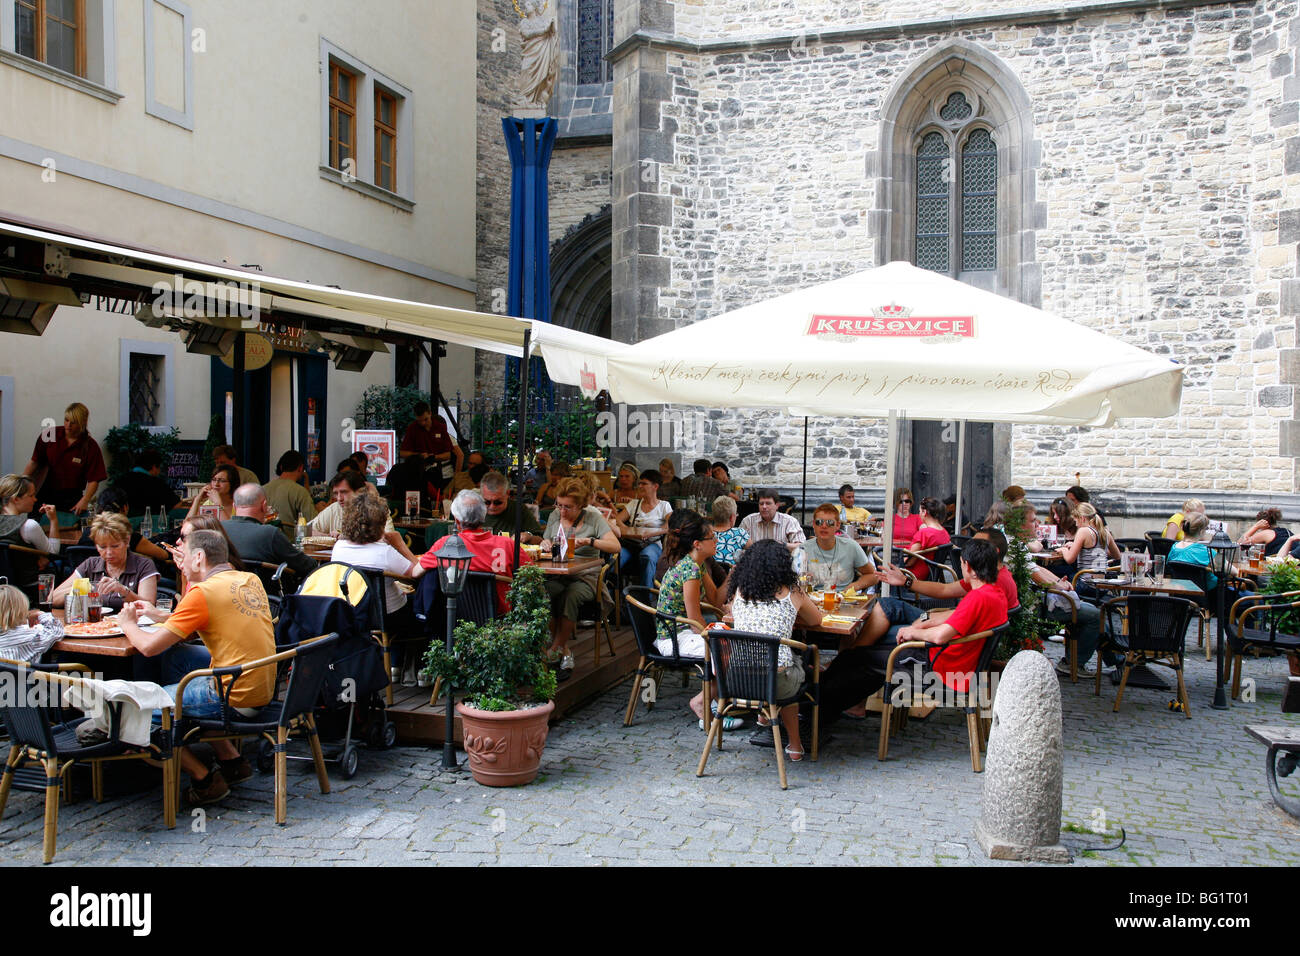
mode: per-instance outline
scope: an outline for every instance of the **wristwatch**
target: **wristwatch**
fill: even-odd
[[[915,583],[916,578],[915,574],[907,570],[904,570],[905,578],[905,588],[910,591]]]

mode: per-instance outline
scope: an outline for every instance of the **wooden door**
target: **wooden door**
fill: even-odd
[[[917,503],[923,498],[933,496],[943,501],[955,494],[958,450],[958,422],[914,421],[911,425],[911,454],[910,487]],[[962,522],[979,524],[994,500],[993,427],[991,423],[967,422],[962,487]]]

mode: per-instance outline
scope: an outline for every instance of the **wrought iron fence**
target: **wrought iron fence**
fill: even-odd
[[[528,463],[537,450],[546,449],[555,460],[569,462],[586,457],[608,457],[608,449],[597,446],[597,410],[594,402],[573,390],[555,388],[555,395],[544,393],[529,396],[527,404],[527,434],[523,460]],[[458,391],[453,399],[448,395],[448,403],[455,409],[461,437],[469,450],[481,451],[490,467],[509,472],[519,462],[518,435],[519,402],[516,390],[511,388],[498,395],[464,396]]]

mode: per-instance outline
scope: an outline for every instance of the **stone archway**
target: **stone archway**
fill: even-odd
[[[572,227],[552,245],[550,266],[552,299],[551,317],[554,324],[605,337],[611,337],[612,287],[612,224],[611,207],[607,205],[598,212],[591,214]]]

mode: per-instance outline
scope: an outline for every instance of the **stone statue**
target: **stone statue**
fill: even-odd
[[[521,107],[544,112],[556,84],[559,49],[558,33],[553,4],[555,0],[522,0],[522,8],[516,3],[516,10],[521,15],[520,30],[522,41],[522,59],[519,77],[519,98]]]

